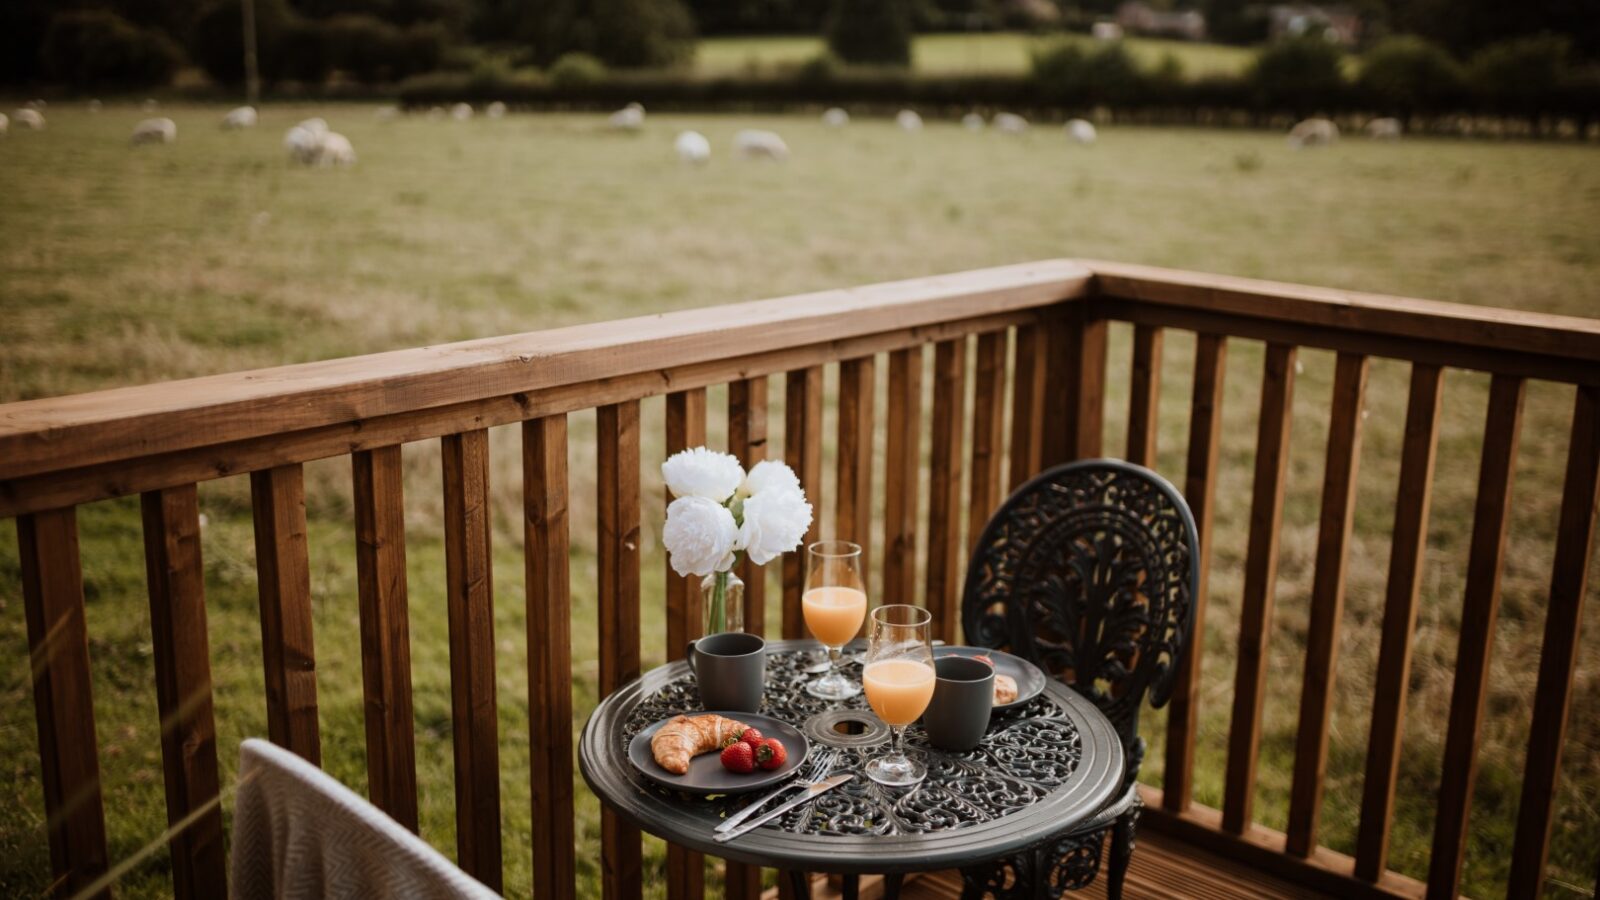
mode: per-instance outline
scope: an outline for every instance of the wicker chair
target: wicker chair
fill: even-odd
[[[1144,467],[1114,460],[1089,460],[1053,468],[1023,485],[990,520],[975,548],[964,589],[963,622],[968,643],[1003,650],[1032,661],[1091,700],[1107,715],[1121,737],[1128,761],[1121,790],[1107,806],[1072,833],[999,864],[963,871],[964,897],[1053,897],[1091,884],[1099,872],[1107,831],[1111,836],[1107,896],[1119,897],[1131,855],[1141,803],[1135,783],[1146,747],[1136,725],[1147,695],[1153,707],[1163,707],[1173,690],[1178,664],[1189,638],[1199,559],[1193,515],[1173,485]]]

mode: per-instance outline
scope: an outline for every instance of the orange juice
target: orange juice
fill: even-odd
[[[806,625],[817,639],[827,646],[839,647],[853,639],[861,628],[867,609],[867,596],[862,590],[841,586],[826,586],[810,589],[803,594],[802,605]]]
[[[867,698],[874,713],[887,724],[894,726],[908,725],[922,715],[932,698],[936,683],[935,670],[931,665],[915,659],[891,659],[870,664],[864,669],[863,682]]]

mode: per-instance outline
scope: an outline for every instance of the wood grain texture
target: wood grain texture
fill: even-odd
[[[227,879],[206,616],[197,488],[189,486],[144,494],[141,499],[168,826],[176,829],[169,841],[174,896],[181,900],[227,896]]]
[[[960,599],[963,545],[960,529],[965,518],[961,504],[963,454],[965,443],[965,383],[967,363],[965,338],[935,344],[928,526],[929,534],[925,605],[932,615],[932,638],[957,644],[961,618]]]
[[[1247,552],[1240,617],[1241,623],[1224,792],[1223,829],[1240,835],[1251,821],[1267,662],[1267,642],[1272,623],[1285,479],[1287,469],[1296,351],[1294,347],[1271,343],[1267,348],[1263,378]]]
[[[1005,408],[1007,373],[1007,334],[1002,331],[979,335],[976,341],[972,419],[971,461],[966,553],[968,559],[990,517],[998,508],[1006,494],[1002,471],[1005,455]]]
[[[1204,625],[1209,588],[1209,576],[1227,350],[1226,336],[1202,333],[1197,336],[1184,493],[1195,520],[1200,557],[1198,579],[1191,612],[1192,621],[1189,644],[1181,660],[1169,706],[1162,801],[1171,812],[1183,812],[1192,800],[1194,747],[1199,723],[1200,676],[1205,636]]]
[[[251,480],[269,739],[317,765],[321,764],[303,473],[298,463],[252,473]]]
[[[525,592],[528,653],[531,811],[533,823],[533,897],[537,900],[556,900],[575,895],[576,879],[572,735],[573,727],[570,570],[569,565],[568,423],[565,414],[526,421],[522,427]]]
[[[1089,305],[1075,304],[1060,309],[1045,322],[1046,360],[1044,422],[1041,444],[1041,466],[1045,469],[1078,459],[1096,458],[1102,456],[1104,395],[1108,329],[1106,320],[1094,316]]]
[[[1428,879],[1429,897],[1455,897],[1458,892],[1460,870],[1464,855],[1477,762],[1477,745],[1490,673],[1490,659],[1500,599],[1500,583],[1523,404],[1524,382],[1519,378],[1498,375],[1491,380],[1487,415],[1457,652]]]
[[[640,465],[639,402],[631,401],[599,408],[597,412],[598,587],[600,664],[598,690],[603,697],[640,675]],[[608,809],[602,809],[602,892],[607,900],[641,897],[642,854],[639,830]]]
[[[1355,873],[1366,881],[1378,881],[1386,870],[1410,673],[1412,638],[1416,621],[1438,439],[1442,372],[1438,366],[1415,365],[1412,369],[1391,541],[1391,550],[1363,792],[1355,856]]]
[[[1511,866],[1509,897],[1515,900],[1530,900],[1543,895],[1544,870],[1547,859],[1579,644],[1582,617],[1595,525],[1596,508],[1600,501],[1600,387],[1582,387],[1577,389],[1537,685],[1533,695],[1533,710]]]
[[[368,787],[371,802],[414,833],[418,828],[418,816],[404,515],[404,475],[399,445],[353,453],[352,465]]]
[[[1041,467],[1046,385],[1046,333],[1043,325],[1026,325],[1015,328],[1011,431],[1009,454],[1009,491],[1014,492],[1023,484],[1041,471]]]
[[[823,509],[822,440],[823,372],[821,366],[811,366],[787,373],[785,380],[785,461],[798,476],[814,511]],[[801,603],[805,574],[805,553],[796,552],[783,556],[782,638],[797,639],[805,635]],[[819,516],[815,515],[804,540],[807,545],[818,540],[820,532]]]
[[[921,466],[923,351],[918,347],[895,352],[890,355],[888,380],[885,485],[885,544],[883,554],[883,605],[915,603],[919,477]]]
[[[496,891],[502,890],[497,698],[495,655],[488,432],[475,430],[445,437],[442,441],[446,586],[451,678],[458,866]]]
[[[663,553],[666,584],[666,660],[672,661],[683,657],[688,642],[699,637],[703,627],[704,612],[701,601],[700,578],[693,576],[680,576],[672,569],[670,559]],[[671,393],[666,397],[665,452],[668,457],[678,451],[706,445],[707,393],[704,387]],[[666,502],[669,506],[673,498],[670,490],[665,490]]]
[[[870,571],[870,550],[873,515],[873,461],[874,457],[876,364],[874,356],[843,361],[839,368],[840,381],[838,405],[838,448],[836,472],[834,539],[857,543],[862,547],[861,568],[863,572]]]
[[[23,595],[39,746],[40,771],[53,882],[75,892],[89,886],[106,870],[108,860],[96,736],[82,578],[75,510],[67,508],[22,516],[17,521]],[[110,897],[109,890],[96,896]]]
[[[1134,328],[1132,366],[1130,370],[1130,404],[1125,459],[1151,469],[1156,467],[1157,441],[1159,429],[1159,408],[1161,365],[1165,331],[1158,326],[1139,325]]]
[[[1304,858],[1316,845],[1320,817],[1345,589],[1346,558],[1354,517],[1368,366],[1365,356],[1341,354],[1336,358],[1317,545],[1307,636],[1286,845],[1287,852]]]
[[[766,376],[730,382],[728,394],[729,411],[728,426],[729,452],[738,457],[747,471],[768,456],[768,380]],[[766,609],[765,569],[745,558],[739,568],[738,575],[745,583],[743,614],[746,632],[765,635]]]

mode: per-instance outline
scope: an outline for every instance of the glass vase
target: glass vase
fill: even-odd
[[[744,630],[743,609],[744,582],[735,574],[730,571],[707,575],[701,583],[702,607],[704,611],[703,634],[708,635],[726,632],[740,632]]]

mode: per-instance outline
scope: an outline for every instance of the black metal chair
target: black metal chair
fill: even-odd
[[[1034,662],[1099,706],[1119,732],[1128,762],[1121,790],[1106,807],[1068,835],[995,865],[963,871],[964,896],[1051,898],[1091,884],[1099,872],[1107,831],[1111,845],[1107,879],[1108,897],[1119,898],[1131,855],[1141,803],[1135,783],[1146,747],[1136,725],[1146,696],[1157,709],[1168,701],[1190,633],[1199,562],[1194,520],[1186,502],[1169,482],[1144,467],[1113,460],[1088,460],[1055,467],[1024,484],[991,518],[974,550],[963,594],[963,622],[967,643],[1006,651]]]

